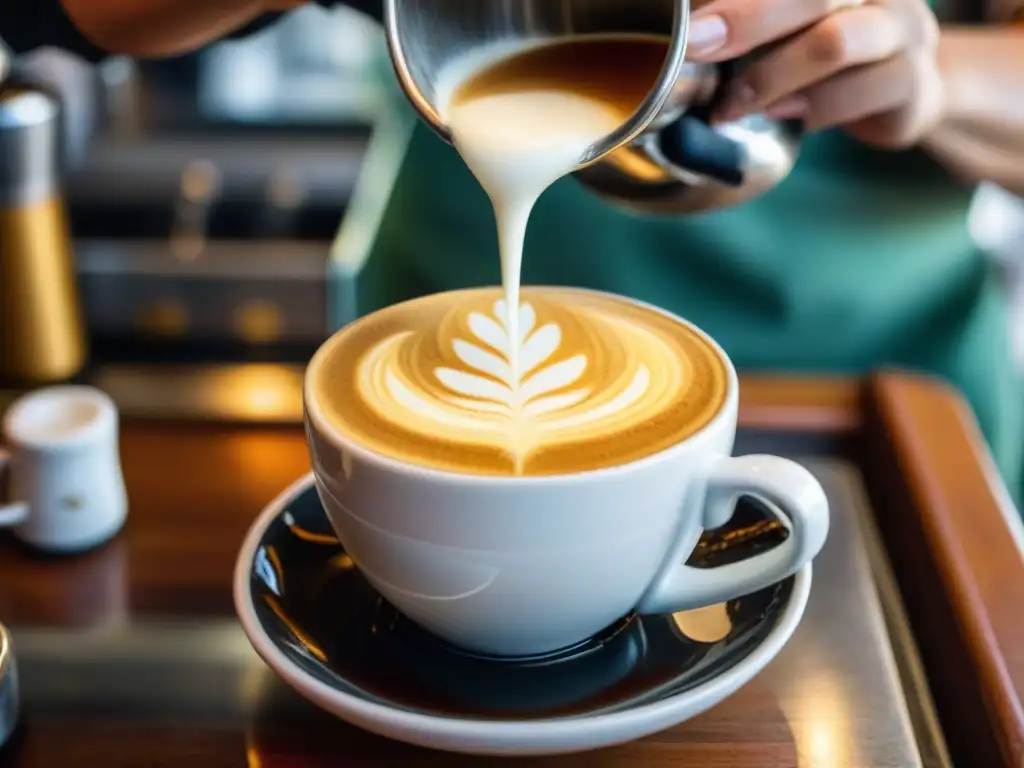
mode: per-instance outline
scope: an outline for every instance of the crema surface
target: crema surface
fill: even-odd
[[[509,319],[502,290],[488,288],[436,294],[386,308],[345,328],[328,342],[311,382],[324,415],[341,433],[380,454],[413,464],[463,473],[491,475],[546,475],[584,472],[628,463],[663,451],[704,427],[723,406],[728,386],[725,366],[717,351],[700,335],[666,315],[613,297],[563,288],[524,288],[517,326],[520,334],[518,376],[510,364]]]

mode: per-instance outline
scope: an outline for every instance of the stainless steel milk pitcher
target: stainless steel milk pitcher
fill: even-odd
[[[743,65],[743,60],[716,66],[685,61],[690,11],[689,0],[385,0],[385,24],[388,43],[398,80],[421,117],[446,141],[451,141],[436,101],[439,80],[447,65],[471,51],[497,43],[514,47],[570,37],[616,33],[657,35],[670,38],[666,62],[648,97],[625,125],[590,148],[574,175],[587,188],[621,206],[650,213],[689,213],[730,206],[755,197],[775,186],[788,175],[798,156],[802,127],[800,121],[776,121],[759,112],[730,122],[712,124],[710,117],[733,76]]]

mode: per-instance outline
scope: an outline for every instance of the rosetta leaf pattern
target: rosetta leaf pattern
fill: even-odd
[[[444,435],[453,441],[497,446],[512,459],[516,473],[522,471],[528,458],[544,445],[569,445],[574,438],[594,433],[596,424],[612,431],[629,423],[628,414],[645,404],[656,403],[666,387],[653,379],[651,370],[642,358],[618,371],[602,384],[591,384],[587,372],[591,362],[585,353],[564,357],[564,335],[556,322],[538,322],[538,316],[527,302],[521,308],[519,318],[522,331],[518,351],[519,377],[515,377],[509,360],[511,348],[504,302],[498,301],[486,312],[472,312],[466,319],[467,333],[450,341],[451,363],[432,370],[433,380],[425,385],[403,371],[402,351],[415,335],[410,331],[394,334],[372,350],[361,366],[368,388],[380,384],[403,427],[425,435]],[[613,326],[614,319],[590,318],[596,323],[608,324],[607,333],[621,331],[628,342],[634,329]],[[642,348],[643,339],[638,337],[631,346]],[[659,370],[659,382],[672,382]]]
[[[536,314],[528,302],[523,305],[520,312],[521,343],[519,351],[520,381],[515,381],[509,359],[511,351],[507,329],[505,302],[497,301],[493,308],[495,319],[477,312],[470,314],[468,326],[474,340],[458,339],[453,342],[453,351],[466,370],[444,367],[435,370],[436,377],[453,396],[445,399],[452,405],[481,413],[503,414],[514,420],[531,420],[575,406],[587,397],[589,390],[585,388],[563,392],[577,383],[586,371],[587,359],[583,354],[549,364],[561,344],[562,334],[557,324],[549,323],[535,330]]]

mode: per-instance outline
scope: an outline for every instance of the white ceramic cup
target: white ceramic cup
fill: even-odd
[[[22,397],[10,407],[3,419],[0,466],[7,465],[9,476],[7,499],[0,498],[0,526],[11,527],[18,538],[35,547],[58,553],[71,553],[89,549],[112,538],[123,526],[127,512],[127,497],[122,475],[118,441],[118,416],[116,406],[106,394],[89,387],[63,386],[39,390]]]
[[[408,464],[367,449],[334,427],[322,412],[313,383],[330,342],[314,356],[307,370],[304,395],[306,428],[318,493],[338,538],[370,583],[405,616],[445,640],[472,651],[499,656],[531,656],[565,648],[587,639],[632,612],[672,613],[726,601],[778,582],[805,566],[823,547],[829,528],[828,504],[822,487],[805,468],[787,459],[770,456],[731,457],[738,417],[738,377],[725,352],[697,328],[676,317],[714,345],[727,369],[728,392],[722,411],[697,434],[651,457],[620,466],[564,476],[494,477],[452,473]],[[702,570],[685,565],[704,531],[727,524],[742,494],[764,501],[792,532],[777,548],[730,565]]]

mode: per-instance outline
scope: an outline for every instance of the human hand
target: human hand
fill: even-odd
[[[178,54],[196,49],[240,27],[267,12],[288,10],[304,4],[308,0],[61,0],[65,10],[77,28],[93,43],[110,52],[147,58]]]
[[[709,0],[692,13],[687,58],[699,62],[723,62],[755,51],[729,90],[718,116],[728,121],[762,109],[775,118],[801,118],[809,131],[840,126],[857,139],[882,148],[903,148],[917,143],[942,117],[945,92],[937,61],[939,24],[924,0],[755,0]]]

